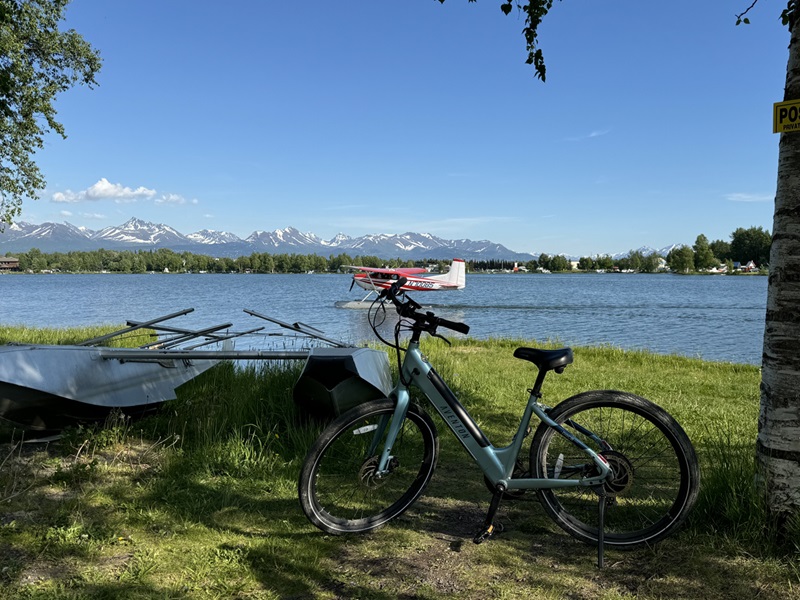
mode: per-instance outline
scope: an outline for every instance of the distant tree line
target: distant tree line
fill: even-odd
[[[144,273],[148,272],[269,273],[337,272],[347,266],[384,267],[396,268],[429,267],[444,273],[448,268],[451,261],[387,259],[374,256],[351,256],[345,253],[324,257],[314,254],[287,254],[253,253],[235,258],[210,256],[166,249],[148,250],[104,250],[44,253],[35,248],[16,255],[21,271]],[[693,246],[681,246],[672,250],[666,258],[666,264],[673,272],[692,272],[705,270],[727,263],[731,273],[735,261],[744,264],[752,260],[762,269],[767,266],[772,235],[759,226],[747,229],[739,228],[732,233],[730,242],[720,240],[710,241],[701,233]],[[664,258],[654,253],[646,255],[639,251],[631,251],[626,257],[613,258],[609,255],[581,258],[577,263],[578,270],[628,270],[647,273],[659,271],[664,265]],[[541,254],[537,259],[525,262],[524,266],[529,272],[543,269],[553,272],[573,271],[573,263],[566,256]],[[471,272],[512,270],[519,263],[507,260],[491,259],[482,261],[467,261],[467,270]]]
[[[90,272],[133,273],[162,272],[177,273],[193,272],[222,273],[284,273],[335,272],[348,265],[375,267],[427,267],[434,263],[442,271],[446,271],[449,263],[445,261],[415,261],[396,259],[387,260],[374,256],[350,256],[344,253],[326,258],[316,255],[255,253],[234,258],[224,257],[215,257],[187,252],[176,252],[168,249],[146,250],[100,250],[45,253],[35,248],[27,252],[13,254],[19,261],[19,270],[37,272],[68,272],[73,273]]]
[[[760,227],[752,227],[747,229],[739,228],[732,233],[730,242],[719,240],[709,242],[706,236],[702,234],[698,235],[694,245],[690,247],[685,245],[674,249],[667,255],[667,262],[671,270],[675,272],[687,272],[704,271],[723,264],[727,266],[729,272],[733,270],[734,263],[745,264],[752,261],[760,268],[764,269],[768,267],[772,240],[771,234]]]
[[[616,270],[652,273],[667,267],[672,271],[683,273],[704,271],[726,265],[728,272],[733,272],[735,263],[746,264],[752,260],[761,270],[768,268],[770,248],[772,240],[771,234],[760,227],[740,228],[731,233],[730,241],[716,240],[709,242],[704,233],[698,236],[693,246],[684,245],[672,249],[666,257],[653,253],[647,255],[637,250],[630,251],[626,257],[614,258],[609,255],[590,257],[581,257],[577,262],[577,269],[584,271],[599,270]],[[573,270],[572,262],[562,255],[553,257],[543,254],[537,260],[529,261],[524,265],[529,271],[543,269],[555,272]]]

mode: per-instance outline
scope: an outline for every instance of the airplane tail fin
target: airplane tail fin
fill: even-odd
[[[466,285],[466,275],[465,263],[463,259],[453,259],[449,270],[446,274],[428,277],[427,279],[435,280],[455,285],[457,289],[464,289]]]

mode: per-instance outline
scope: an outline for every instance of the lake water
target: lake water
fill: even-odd
[[[468,323],[472,338],[509,337],[531,340],[555,340],[574,345],[605,345],[698,357],[708,360],[758,364],[761,360],[767,287],[767,277],[686,276],[633,274],[467,275],[467,289],[453,292],[419,293],[411,296],[445,318]],[[366,310],[335,308],[336,301],[361,299],[363,292],[357,288],[349,291],[351,276],[343,274],[277,275],[154,274],[138,275],[95,274],[79,275],[0,275],[0,324],[59,327],[143,321],[190,307],[196,311],[173,321],[176,327],[199,327],[231,322],[239,330],[267,324],[242,312],[246,308],[290,323],[300,321],[324,331],[328,336],[354,343],[375,338],[366,323]],[[282,347],[289,343],[283,338],[259,336],[248,347]],[[271,325],[269,331],[280,331]]]

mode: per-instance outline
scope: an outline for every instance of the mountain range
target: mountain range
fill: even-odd
[[[317,254],[323,256],[344,253],[354,256],[377,256],[383,258],[399,258],[411,260],[430,259],[449,260],[456,257],[468,260],[502,260],[522,262],[537,258],[540,254],[515,252],[500,244],[486,240],[475,241],[467,239],[447,240],[427,233],[377,234],[352,238],[341,233],[329,240],[325,240],[312,233],[304,233],[292,227],[270,231],[255,231],[244,240],[232,233],[207,229],[186,235],[167,225],[147,222],[134,217],[121,225],[108,227],[95,231],[65,223],[43,223],[39,225],[21,222],[7,226],[0,236],[0,253],[26,252],[35,247],[46,253],[105,249],[112,250],[151,250],[166,248],[174,251],[233,258],[255,252],[277,254]],[[644,254],[655,252],[665,256],[673,246],[658,250],[647,247],[638,249]]]

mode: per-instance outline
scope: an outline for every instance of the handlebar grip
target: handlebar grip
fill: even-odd
[[[388,297],[394,302],[396,297],[400,291],[400,290],[407,282],[407,278],[401,277],[391,284],[388,288],[384,288],[379,294],[379,298],[384,298]]]
[[[393,297],[397,295],[402,287],[408,282],[407,278],[402,276],[390,286],[390,295]]]
[[[468,334],[470,328],[467,324],[459,322],[450,321],[442,318],[438,318],[437,325],[445,328],[450,329],[463,334]]]

